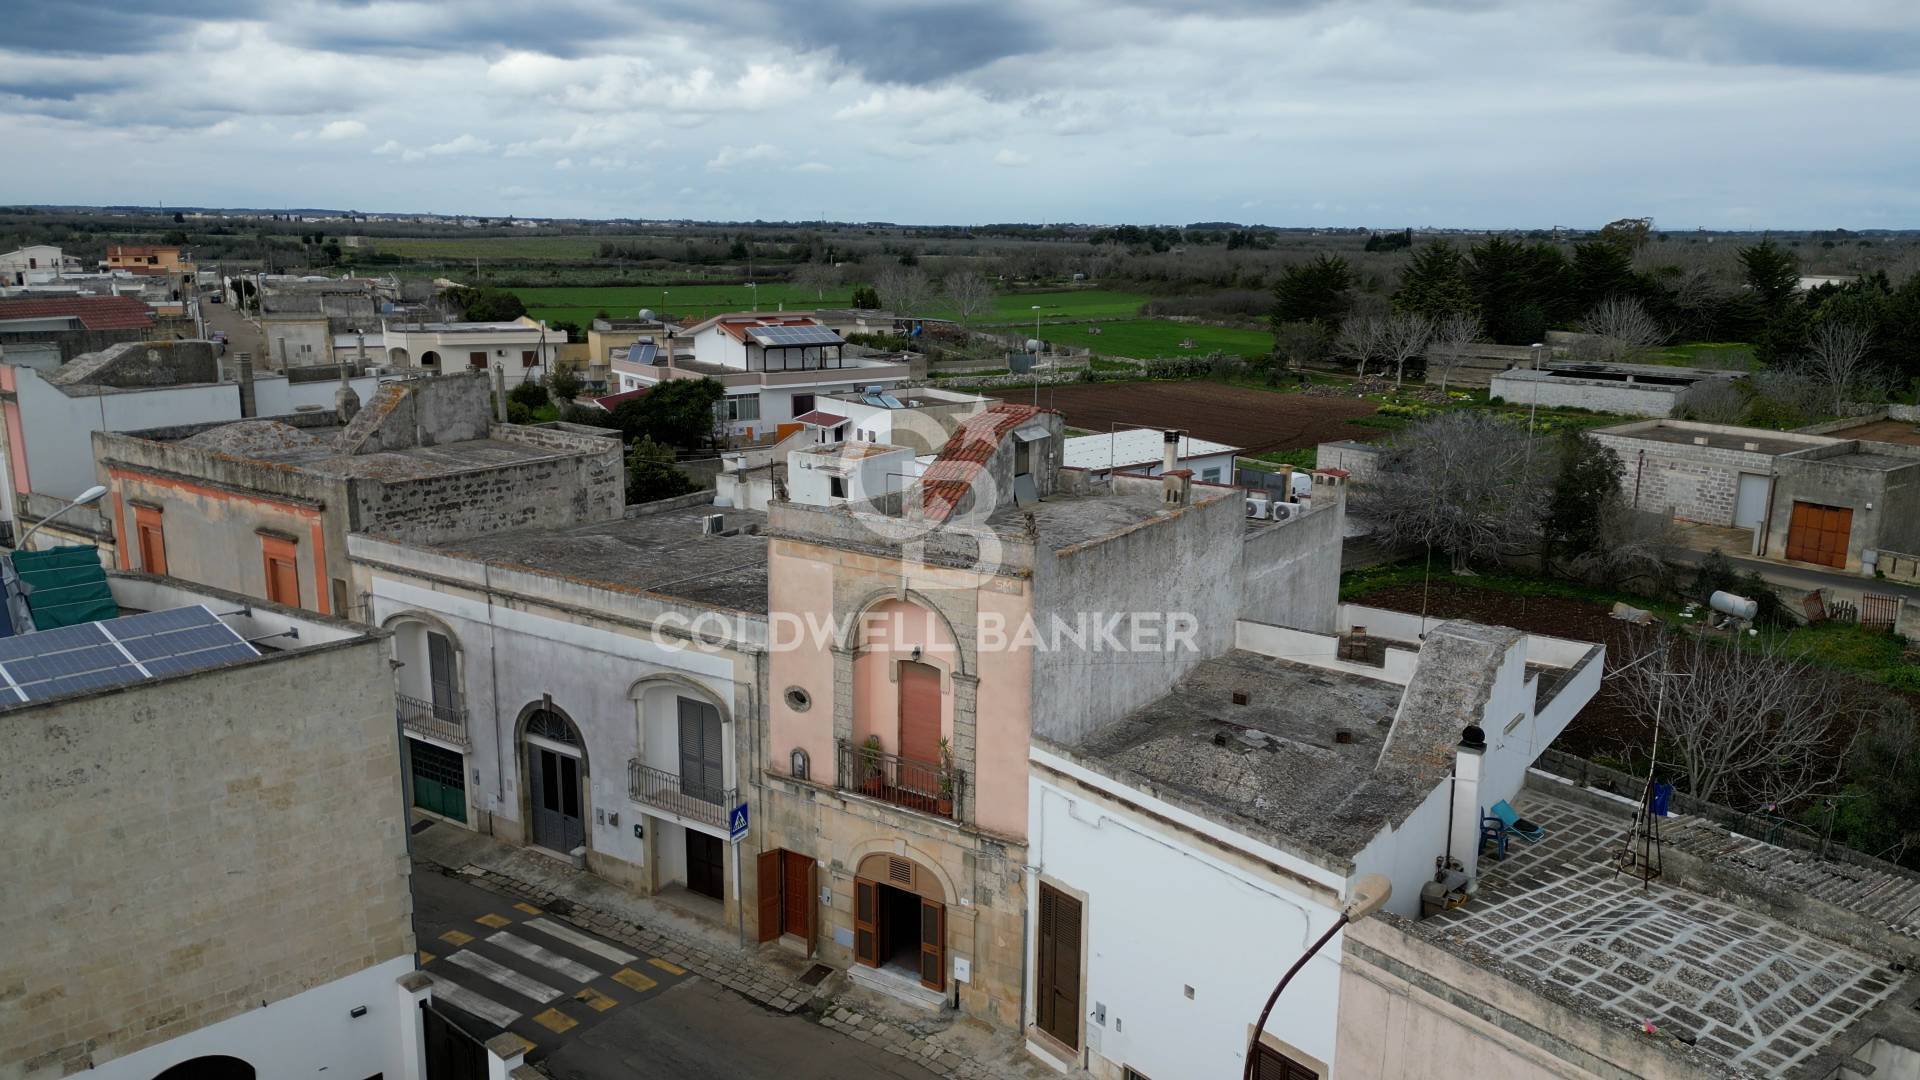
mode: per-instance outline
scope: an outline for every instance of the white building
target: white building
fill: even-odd
[[[1164,469],[1165,432],[1152,428],[1115,429],[1112,433],[1073,437],[1066,440],[1064,463],[1067,467],[1085,469],[1096,475],[1103,475],[1115,469],[1159,475]],[[1177,468],[1192,470],[1195,480],[1211,483],[1233,484],[1235,474],[1235,460],[1240,448],[1180,435],[1177,452]]]
[[[56,246],[40,244],[27,246],[0,254],[0,285],[26,285],[56,276],[66,267],[62,249]]]
[[[542,381],[552,368],[558,348],[566,343],[566,334],[524,316],[512,322],[398,323],[382,325],[380,339],[390,368],[416,368],[443,374],[474,370],[501,371],[508,389],[528,380]]]
[[[715,378],[727,387],[722,420],[729,435],[750,440],[779,437],[791,430],[796,418],[816,409],[822,396],[894,386],[911,378],[911,365],[905,361],[846,355],[849,347],[841,335],[803,313],[740,313],[716,316],[655,341],[643,341],[612,357],[613,389],[621,392],[648,387],[675,378]]]
[[[765,516],[670,500],[630,519],[559,529],[529,529],[431,545],[413,545],[356,533],[348,541],[359,589],[369,595],[373,622],[393,632],[398,700],[405,727],[410,796],[415,810],[514,843],[543,848],[639,893],[665,895],[699,916],[738,919],[738,854],[729,845],[728,811],[748,797],[742,762],[762,683],[767,638],[766,539],[757,528]]]
[[[1457,897],[1477,879],[1480,816],[1496,801],[1517,797],[1528,767],[1599,687],[1602,647],[1464,623],[1427,622],[1394,612],[1342,606],[1337,636],[1243,621],[1236,626],[1234,651],[1201,663],[1166,697],[1070,746],[1036,738],[1031,752],[1030,823],[1028,1046],[1043,1060],[1113,1078],[1238,1075],[1252,1022],[1280,976],[1335,920],[1363,875],[1382,874],[1393,884],[1387,911],[1416,919],[1439,864],[1450,869],[1448,893]],[[1337,937],[1297,975],[1263,1032],[1263,1076],[1345,1076],[1335,1055],[1341,980],[1341,940]]]

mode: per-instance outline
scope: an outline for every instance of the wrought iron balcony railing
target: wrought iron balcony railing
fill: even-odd
[[[858,793],[910,809],[958,820],[965,789],[965,774],[952,766],[906,758],[841,739],[837,746],[836,788]]]
[[[630,797],[636,802],[669,811],[682,817],[710,825],[723,827],[727,824],[728,812],[736,801],[736,791],[685,779],[679,774],[651,767],[636,759],[629,759]]]
[[[440,704],[400,694],[395,694],[396,713],[403,728],[455,742],[463,746],[469,743],[466,721],[466,710],[456,697],[451,703]]]

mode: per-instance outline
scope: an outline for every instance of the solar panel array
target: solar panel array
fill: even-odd
[[[190,606],[30,633],[0,640],[0,707],[141,682],[147,679],[201,670],[234,660],[259,656],[259,652],[204,606]]]
[[[844,344],[844,340],[833,330],[818,326],[773,326],[771,327],[752,327],[749,332],[762,346],[786,347],[836,346]]]

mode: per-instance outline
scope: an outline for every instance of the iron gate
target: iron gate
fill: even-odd
[[[427,1080],[487,1080],[489,1073],[488,1055],[482,1043],[434,1009],[429,1002],[421,1002]]]

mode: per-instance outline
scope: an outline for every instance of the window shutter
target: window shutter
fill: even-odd
[[[878,966],[877,906],[877,883],[868,880],[855,878],[855,956],[857,961],[870,966]]]
[[[945,951],[944,940],[944,904],[922,898],[920,933],[921,944],[920,967],[920,980],[923,986],[936,990],[944,990]]]
[[[781,848],[759,853],[756,858],[756,871],[758,895],[758,941],[766,943],[779,937],[781,930],[782,893]]]
[[[440,633],[430,631],[426,634],[429,657],[429,671],[432,703],[438,716],[445,720],[447,710],[451,710],[454,704],[452,651],[449,639]]]

